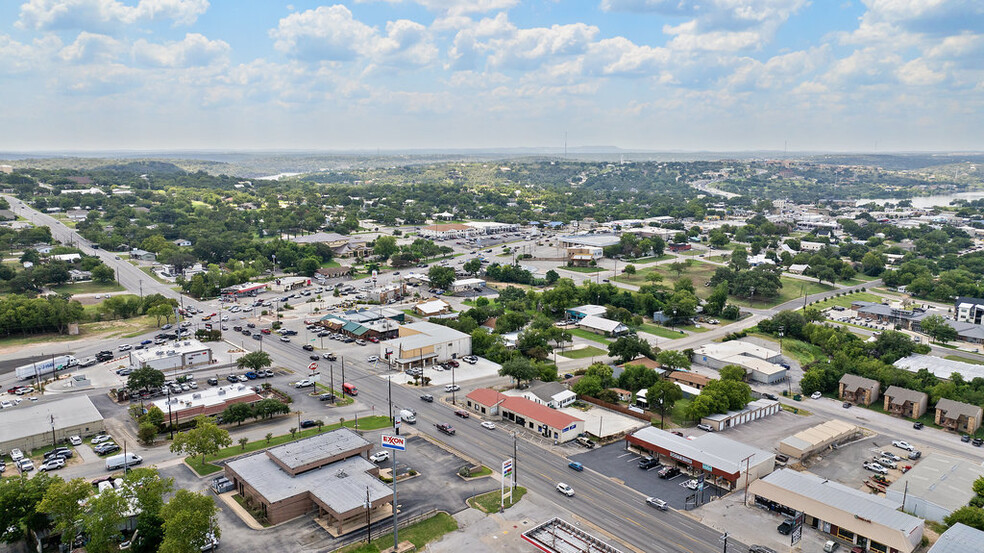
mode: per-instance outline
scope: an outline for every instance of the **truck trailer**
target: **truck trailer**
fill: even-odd
[[[64,355],[56,357],[45,359],[18,367],[15,370],[17,378],[23,380],[52,376],[57,372],[80,364],[75,357],[68,355]]]

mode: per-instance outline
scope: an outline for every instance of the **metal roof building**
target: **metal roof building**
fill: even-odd
[[[914,354],[896,361],[894,366],[913,372],[917,372],[924,368],[937,377],[948,380],[954,372],[961,374],[967,382],[977,377],[984,377],[984,365],[979,365],[950,360],[930,355]]]
[[[975,494],[972,488],[973,482],[978,478],[984,476],[984,468],[979,464],[940,454],[933,454],[927,456],[906,473],[892,483],[886,491],[887,498],[900,502],[904,501],[903,510],[918,517],[930,520],[940,521],[955,510],[968,504]]]
[[[927,553],[984,553],[984,532],[960,523],[956,523],[944,532],[930,549]]]
[[[819,425],[806,429],[780,441],[779,451],[783,454],[801,459],[820,450],[853,437],[859,430],[857,426],[840,420],[831,420]]]
[[[104,431],[103,417],[86,395],[73,395],[54,401],[46,401],[35,404],[27,403],[0,411],[0,451],[9,452],[13,447],[27,452],[40,447],[52,445],[52,439],[57,443],[66,441],[72,435],[87,436],[100,433]]]
[[[790,469],[780,469],[765,477],[751,483],[748,491],[756,496],[779,504],[805,514],[805,525],[847,541],[853,544],[866,545],[870,550],[881,551],[897,550],[902,553],[912,553],[920,543],[924,529],[924,520],[899,511],[902,502],[895,501],[852,488],[807,472],[800,472]]]

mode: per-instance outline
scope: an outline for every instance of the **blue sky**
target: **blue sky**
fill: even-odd
[[[565,131],[571,146],[605,145],[648,150],[747,150],[770,149],[860,151],[984,150],[984,1],[972,0],[366,0],[343,2],[244,0],[7,0],[0,3],[0,149],[7,151],[137,149],[349,149],[562,147]]]

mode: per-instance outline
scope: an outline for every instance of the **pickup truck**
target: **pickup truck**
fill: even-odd
[[[454,427],[449,424],[445,423],[438,423],[434,425],[439,431],[448,435],[454,435],[455,431]]]

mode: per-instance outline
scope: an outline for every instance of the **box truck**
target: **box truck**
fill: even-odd
[[[18,367],[15,370],[17,378],[22,380],[33,379],[37,377],[46,377],[54,375],[57,372],[80,364],[75,357],[68,355],[56,357],[45,359]]]
[[[106,459],[106,469],[110,471],[122,469],[125,467],[131,467],[142,463],[142,458],[136,454],[130,453],[125,454],[115,455]]]

